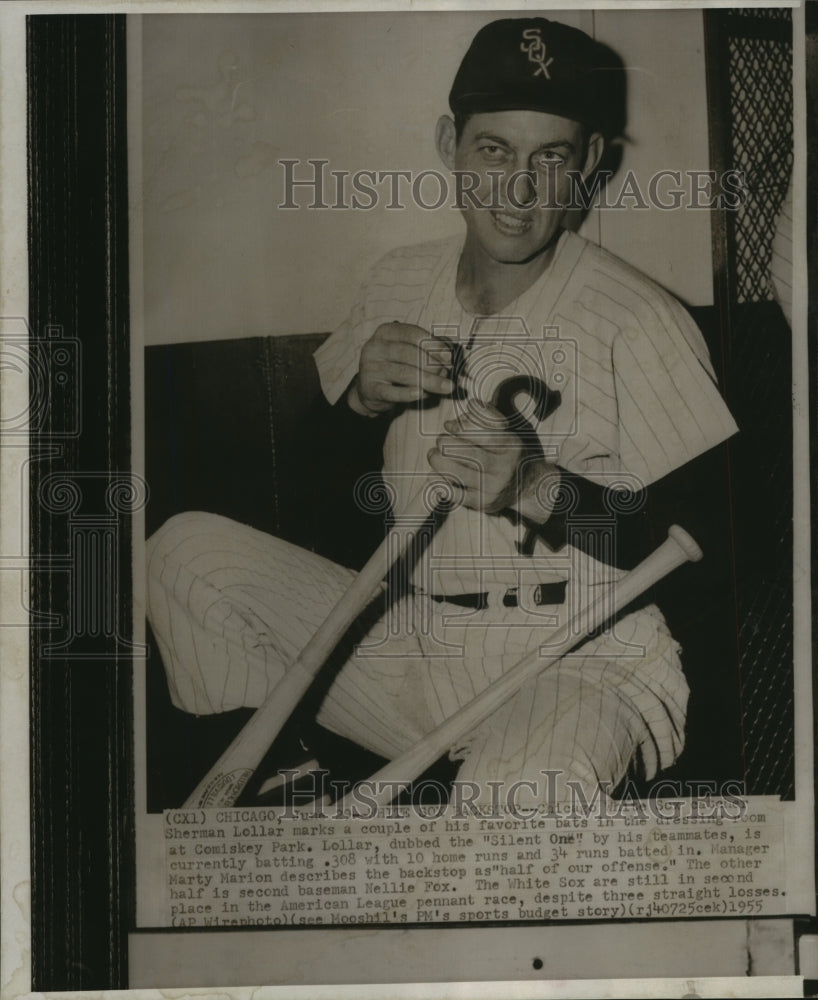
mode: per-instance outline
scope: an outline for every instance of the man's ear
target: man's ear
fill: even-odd
[[[598,164],[602,156],[604,149],[604,139],[601,133],[595,132],[590,135],[587,146],[586,158],[581,171],[583,180],[587,178],[594,170]]]
[[[455,166],[455,156],[457,141],[455,123],[450,115],[442,115],[438,120],[435,131],[435,141],[437,150],[442,161],[448,169],[453,170]]]

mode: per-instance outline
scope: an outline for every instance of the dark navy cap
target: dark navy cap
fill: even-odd
[[[457,72],[449,97],[449,106],[454,113],[463,114],[508,110],[529,110],[545,112],[577,121],[592,128],[602,128],[605,102],[601,92],[603,60],[601,48],[590,36],[580,30],[543,18],[515,18],[498,20],[486,25],[476,34]]]

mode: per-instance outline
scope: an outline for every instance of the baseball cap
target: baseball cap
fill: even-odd
[[[575,120],[592,128],[604,128],[605,101],[601,90],[605,60],[602,47],[583,31],[543,18],[514,18],[494,21],[479,30],[462,60],[449,95],[449,106],[456,115],[507,110],[527,110],[540,111]]]

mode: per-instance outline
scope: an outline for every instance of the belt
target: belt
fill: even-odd
[[[541,583],[533,587],[532,603],[536,606],[553,605],[559,605],[564,603],[567,580],[550,583]],[[430,595],[431,599],[439,603],[447,603],[479,610],[483,610],[489,607],[489,592],[471,593],[447,595]],[[506,607],[518,607],[518,587],[507,589],[501,600],[502,605]]]

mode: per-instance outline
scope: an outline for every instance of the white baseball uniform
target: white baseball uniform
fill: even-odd
[[[533,424],[545,457],[590,483],[646,487],[728,438],[737,428],[717,390],[703,337],[680,305],[642,274],[573,233],[562,233],[547,271],[499,317],[476,318],[460,306],[454,287],[463,238],[438,241],[391,252],[374,268],[349,318],[315,353],[322,386],[330,403],[340,400],[358,370],[360,350],[381,323],[399,320],[458,341],[464,350],[467,391],[485,401],[510,373],[541,379],[562,398],[555,410],[539,421],[523,393],[516,403]],[[547,651],[549,637],[598,586],[608,584],[618,571],[573,543],[552,548],[539,537],[528,554],[520,554],[521,529],[508,519],[458,507],[448,514],[412,573],[412,590],[375,619],[334,682],[319,711],[318,722],[389,758],[400,753],[539,645]],[[170,520],[149,542],[149,611],[177,706],[199,714],[260,704],[353,576],[350,571],[254,530],[208,514],[184,514]],[[538,676],[451,752],[463,761],[458,777],[478,781],[536,779],[541,770],[562,769],[566,778],[616,785],[634,760],[647,778],[673,763],[683,746],[687,688],[675,643],[655,606],[629,615]],[[407,407],[389,423],[382,470],[397,514],[432,477],[426,455],[462,401],[443,399],[433,406]],[[538,587],[566,582],[564,603],[538,604]],[[487,595],[485,608],[464,608],[438,599],[476,593]]]

